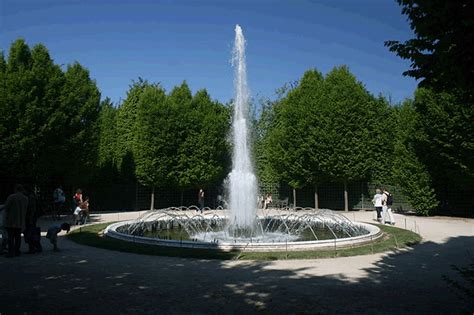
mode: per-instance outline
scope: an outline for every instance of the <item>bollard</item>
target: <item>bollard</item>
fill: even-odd
[[[405,223],[405,229],[407,229],[407,222],[406,218],[404,219]]]

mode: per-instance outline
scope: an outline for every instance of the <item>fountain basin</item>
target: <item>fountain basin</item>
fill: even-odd
[[[125,241],[151,245],[172,247],[229,251],[233,250],[253,252],[296,251],[322,250],[360,246],[372,242],[382,236],[381,230],[376,226],[366,223],[350,221],[341,215],[328,211],[308,213],[258,216],[256,221],[265,222],[278,222],[274,225],[290,227],[286,230],[277,229],[265,231],[264,236],[233,237],[221,229],[217,231],[206,228],[215,225],[221,222],[223,227],[228,218],[225,214],[218,214],[212,211],[204,215],[195,215],[164,210],[155,210],[147,213],[137,220],[124,221],[109,225],[105,231],[105,236]],[[302,240],[301,236],[294,234],[303,229],[294,226],[302,223],[307,224],[328,226],[335,238],[325,239]],[[187,237],[175,236],[171,238],[162,237],[169,231],[174,231],[177,223],[187,229]],[[162,235],[157,237],[145,236],[153,231]],[[226,237],[217,238],[218,234],[226,234]],[[311,233],[316,236],[320,232]]]

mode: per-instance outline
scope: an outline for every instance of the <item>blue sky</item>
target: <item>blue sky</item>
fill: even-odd
[[[382,45],[385,39],[405,40],[413,36],[405,17],[395,0],[289,0],[285,1],[255,0],[174,1],[74,0],[0,0],[0,49],[7,53],[11,43],[19,37],[24,38],[31,47],[39,42],[45,44],[56,64],[67,64],[77,61],[90,70],[91,77],[95,79],[103,97],[108,96],[116,103],[125,97],[131,81],[141,77],[153,82],[159,82],[168,90],[186,80],[194,92],[205,87],[212,97],[226,103],[233,97],[233,70],[230,63],[235,24],[241,24],[247,41],[247,65],[249,85],[253,97],[275,98],[274,90],[286,82],[297,80],[310,68],[315,68],[325,74],[335,66],[347,64],[353,74],[375,95],[382,93],[397,102],[411,96],[416,86],[416,80],[401,75],[409,66],[409,62],[399,58]]]

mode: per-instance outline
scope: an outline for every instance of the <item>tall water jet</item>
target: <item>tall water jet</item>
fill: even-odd
[[[234,67],[234,79],[235,99],[232,126],[233,149],[232,166],[232,170],[229,176],[230,213],[229,222],[231,231],[249,231],[253,230],[255,220],[257,201],[257,180],[254,174],[251,156],[251,146],[249,140],[249,94],[247,84],[247,80],[245,56],[245,39],[241,27],[236,24],[235,31],[235,39],[233,53],[232,63]]]

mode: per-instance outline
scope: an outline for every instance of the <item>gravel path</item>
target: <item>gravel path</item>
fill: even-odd
[[[174,258],[140,255],[110,251],[79,245],[61,236],[59,240],[60,253],[53,252],[46,240],[42,240],[44,250],[42,254],[28,255],[10,259],[0,257],[0,314],[35,313],[53,314],[78,313],[128,314],[133,313],[200,313],[204,314],[243,313],[337,313],[459,313],[468,308],[467,303],[459,299],[443,278],[459,279],[451,265],[467,266],[474,258],[474,220],[440,217],[424,218],[396,215],[397,226],[410,229],[416,228],[423,235],[424,242],[407,251],[343,258],[262,262],[252,261],[221,261]],[[138,212],[105,214],[93,216],[95,221],[109,221],[129,219],[138,216]],[[350,212],[348,218],[368,222],[372,221],[373,212]],[[41,222],[42,226],[48,226],[52,222]]]

